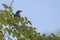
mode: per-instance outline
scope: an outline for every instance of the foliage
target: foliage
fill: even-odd
[[[18,40],[60,40],[60,37],[58,37],[52,33],[52,34],[47,36],[46,34],[42,34],[42,36],[40,33],[36,32],[36,28],[33,28],[32,26],[32,22],[31,24],[30,19],[29,21],[27,17],[23,17],[17,18],[19,17],[14,17],[13,13],[12,15],[13,11],[12,7],[9,7],[5,4],[3,4],[3,8],[4,6],[5,10],[0,10],[0,40],[4,40],[5,35],[8,31],[9,36],[10,35],[12,34],[13,38],[16,37],[17,39]],[[5,26],[9,25],[8,26],[8,27]],[[7,11],[7,9],[8,9],[8,10]],[[3,25],[4,25],[4,26],[3,27]]]

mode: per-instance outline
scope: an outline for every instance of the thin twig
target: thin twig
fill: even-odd
[[[13,0],[9,6],[9,7],[13,4],[14,0]]]

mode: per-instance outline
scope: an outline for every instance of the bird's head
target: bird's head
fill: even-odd
[[[23,11],[22,10],[19,10],[15,13],[19,13]]]

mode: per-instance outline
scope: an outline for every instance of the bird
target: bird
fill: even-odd
[[[16,17],[20,18],[20,14],[22,11],[23,10],[19,10],[15,13],[17,14],[14,14],[14,17]]]

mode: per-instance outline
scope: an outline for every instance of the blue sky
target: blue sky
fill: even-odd
[[[36,27],[38,32],[43,33],[49,33],[54,32],[60,29],[60,0],[14,0],[14,2],[12,6],[14,10],[15,13],[17,10],[23,10],[23,13],[22,11],[21,16],[24,16],[28,17],[28,18],[32,23],[34,27]],[[3,8],[1,4],[5,3],[9,5],[10,4],[12,0],[0,0],[0,9],[4,9]]]

